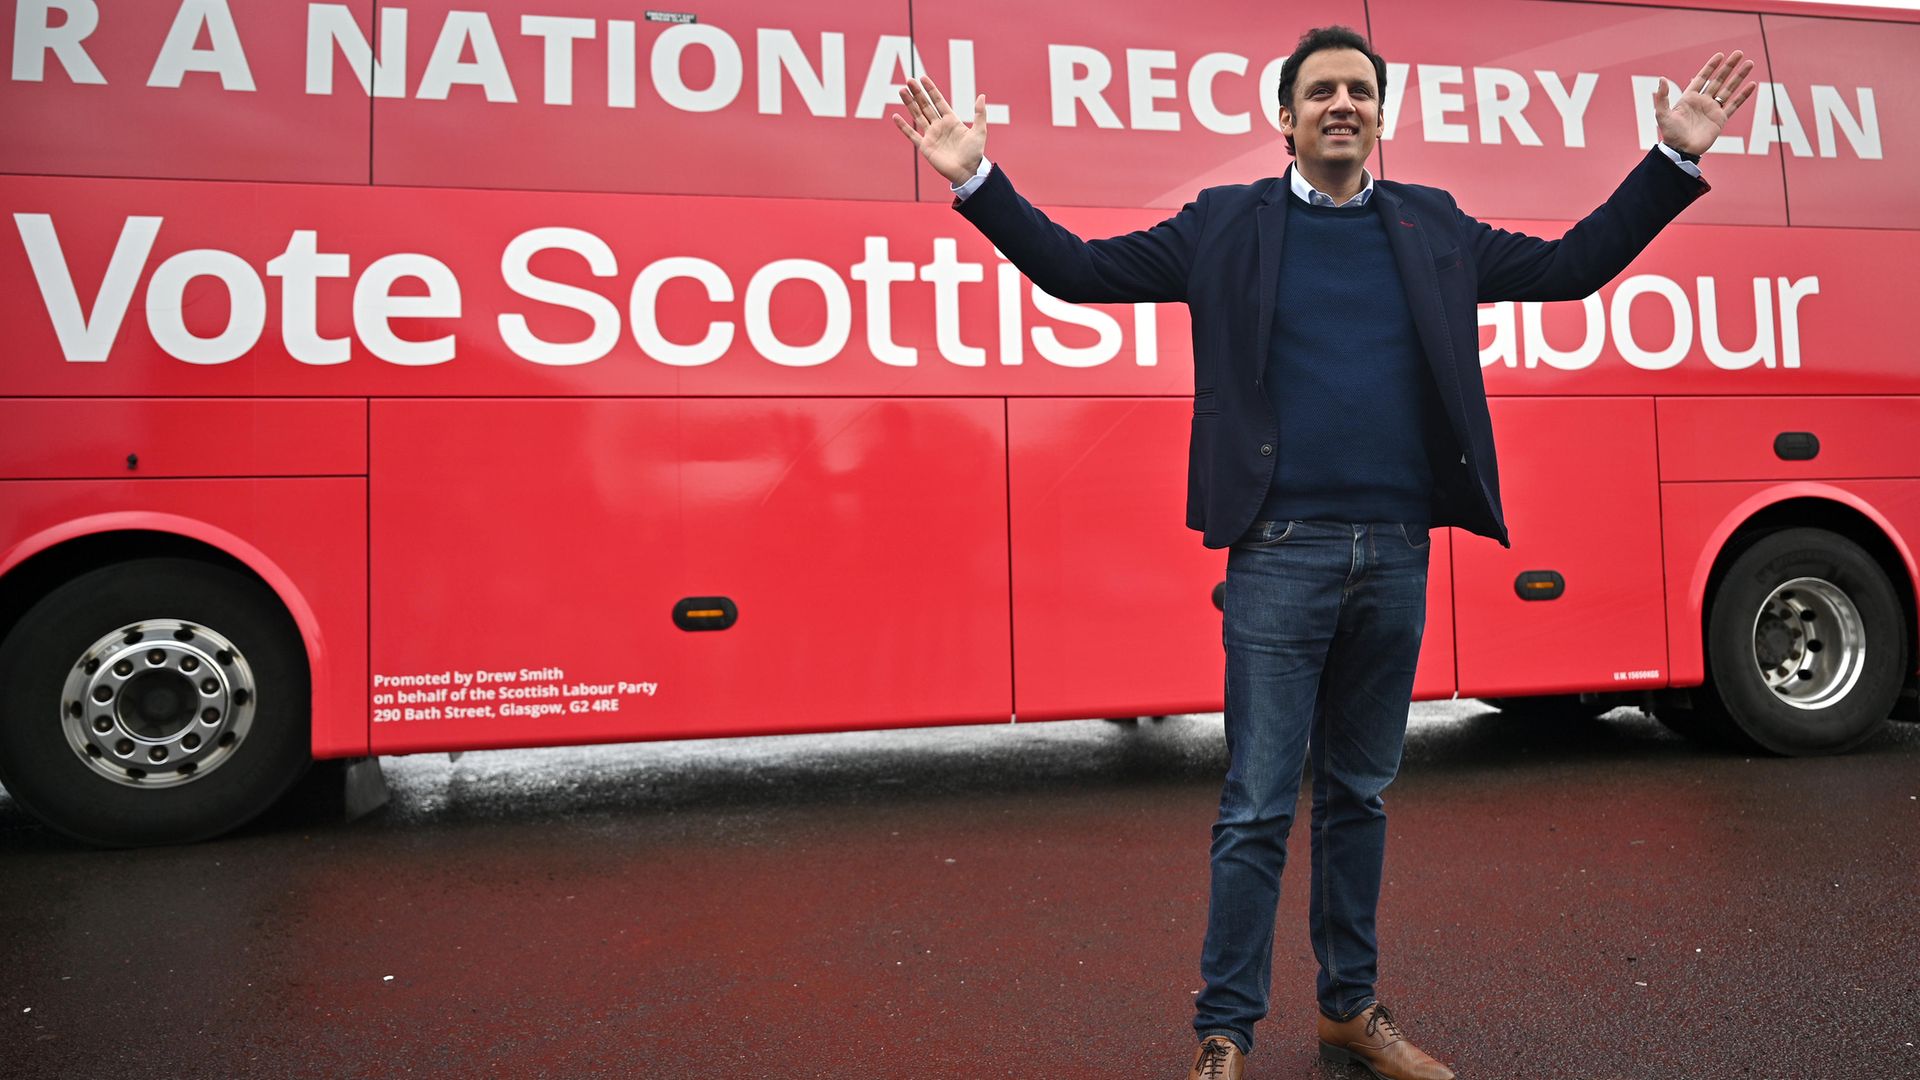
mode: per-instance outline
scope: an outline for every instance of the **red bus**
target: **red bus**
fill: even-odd
[[[1188,316],[1180,306],[1073,306],[1038,291],[948,208],[949,193],[886,121],[898,86],[925,67],[959,103],[989,92],[994,150],[1034,200],[1084,236],[1157,222],[1204,186],[1278,174],[1287,164],[1271,103],[1281,61],[1304,28],[1338,22],[1366,29],[1391,62],[1376,175],[1448,187],[1482,221],[1553,236],[1600,202],[1651,142],[1650,91],[1715,50],[1746,50],[1762,88],[1702,165],[1713,188],[1613,284],[1582,302],[1483,306],[1481,357],[1502,457],[1512,546],[1437,529],[1418,695],[1567,713],[1643,703],[1676,727],[1793,754],[1846,750],[1912,702],[1920,509],[1920,364],[1909,325],[1920,237],[1920,18],[1786,3],[1326,2],[1104,3],[1096,20],[1070,5],[710,2],[646,12],[611,0],[13,1],[0,99],[0,313],[0,781],[24,809],[84,842],[133,844],[206,838],[251,818],[318,761],[501,747],[1215,711],[1223,704],[1217,597],[1225,559],[1181,527],[1192,379]]]

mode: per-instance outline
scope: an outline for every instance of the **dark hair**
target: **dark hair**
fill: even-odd
[[[1384,100],[1387,80],[1386,63],[1381,56],[1373,52],[1366,38],[1356,31],[1346,26],[1335,25],[1310,30],[1301,37],[1295,49],[1282,66],[1278,88],[1278,104],[1291,109],[1293,94],[1299,70],[1305,59],[1316,52],[1334,49],[1352,49],[1363,53],[1371,62],[1376,75],[1377,89]],[[1289,155],[1295,152],[1294,138],[1287,134],[1285,141]]]

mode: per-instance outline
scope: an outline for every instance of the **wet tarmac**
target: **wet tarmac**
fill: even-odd
[[[0,1075],[8,1077],[344,1076],[1185,1077],[1207,895],[1207,847],[1226,757],[1218,715],[1139,724],[1098,721],[667,743],[387,759],[392,804],[352,825],[295,805],[222,840],[185,848],[102,853],[73,848],[0,796]],[[1913,1078],[1920,1067],[1920,725],[1898,724],[1850,756],[1810,760],[1752,758],[1693,749],[1632,709],[1598,723],[1524,724],[1467,702],[1417,705],[1403,774],[1391,791],[1380,991],[1420,1044],[1452,1063],[1462,1078]],[[1305,858],[1286,874],[1274,957],[1274,1013],[1258,1027],[1248,1080],[1345,1077],[1314,1062],[1312,959],[1305,932]]]

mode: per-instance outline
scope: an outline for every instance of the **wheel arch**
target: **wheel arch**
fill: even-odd
[[[54,589],[77,576],[108,565],[153,556],[177,556],[226,567],[254,578],[275,595],[299,632],[310,676],[312,715],[323,715],[327,681],[320,676],[329,657],[325,639],[308,597],[277,562],[257,548],[224,529],[190,517],[156,512],[117,512],[76,519],[28,536],[0,554],[0,639],[4,639],[31,606]]]
[[[1707,619],[1714,598],[1731,564],[1758,539],[1780,529],[1806,527],[1827,530],[1857,543],[1879,564],[1893,585],[1900,602],[1908,633],[1904,672],[1910,680],[1920,668],[1920,607],[1916,601],[1916,580],[1920,580],[1914,552],[1882,513],[1856,494],[1828,484],[1802,483],[1758,493],[1730,510],[1712,532],[1693,570],[1688,596],[1692,618],[1704,647]]]

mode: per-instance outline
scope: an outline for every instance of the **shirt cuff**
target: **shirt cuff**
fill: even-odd
[[[1697,179],[1703,178],[1701,171],[1697,164],[1683,160],[1675,149],[1662,142],[1657,142],[1655,146],[1680,168],[1689,175]]]
[[[956,202],[964,201],[980,187],[984,182],[991,169],[991,162],[983,156],[982,160],[974,175],[959,185],[952,185],[952,189]]]

